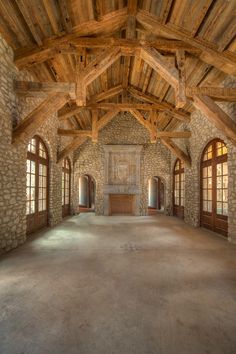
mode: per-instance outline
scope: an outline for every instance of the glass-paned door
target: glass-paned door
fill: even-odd
[[[223,141],[215,140],[208,144],[204,151],[202,158],[201,171],[201,225],[207,228],[226,236],[228,231],[228,173],[227,152],[227,148]]]
[[[31,233],[45,226],[47,226],[48,222],[48,168],[49,164],[48,155],[45,145],[39,137],[35,136],[35,137],[31,139],[28,145],[27,159],[26,166],[26,204],[27,226],[27,234]]]
[[[62,173],[62,213],[63,217],[64,217],[70,214],[70,199],[71,179],[71,169],[69,159],[68,160],[67,158],[63,160]]]
[[[173,180],[174,186],[174,214],[176,216],[182,218],[184,217],[185,194],[185,177],[184,166],[184,162],[179,159],[177,159],[174,168],[174,182]]]

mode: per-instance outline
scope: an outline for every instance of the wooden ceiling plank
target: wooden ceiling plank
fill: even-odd
[[[167,24],[166,23],[169,17],[171,9],[173,2],[173,0],[164,0],[163,3],[162,8],[163,8],[160,18],[161,16],[161,21],[163,24]]]
[[[31,32],[33,37],[38,45],[41,46],[43,43],[41,38],[37,30],[37,29],[32,21],[32,16],[29,11],[24,1],[22,0],[15,0],[20,11],[23,16],[25,21]]]
[[[54,12],[54,11],[51,0],[42,0],[43,2],[44,7],[50,22],[52,28],[54,33],[57,34],[61,33],[60,32],[60,28],[55,17]]]
[[[87,137],[77,137],[73,139],[71,143],[70,143],[58,154],[57,163],[58,163],[66,157],[72,153],[87,140]]]
[[[19,124],[13,131],[12,142],[15,143],[22,140],[31,138],[48,118],[56,112],[68,102],[70,96],[66,95],[62,95],[57,93],[51,95],[45,100],[37,107],[24,119]]]
[[[162,136],[161,140],[162,144],[166,146],[174,155],[180,159],[185,162],[185,164],[189,167],[191,167],[191,158],[183,151],[169,138],[163,138]]]
[[[219,52],[214,45],[211,45],[207,42],[202,39],[198,38],[194,38],[189,34],[180,30],[171,24],[163,25],[159,19],[151,14],[143,10],[139,10],[136,17],[138,22],[142,24],[146,28],[150,30],[151,29],[155,34],[155,30],[162,30],[170,35],[183,41],[201,50],[202,52],[199,57],[202,60],[216,67],[220,70],[228,74],[235,75],[236,73],[236,56],[233,52],[226,51],[223,53]]]
[[[213,101],[210,97],[203,95],[195,95],[193,98],[195,107],[201,111],[213,125],[223,133],[228,139],[232,141],[235,146],[236,144],[236,125],[234,121]]]
[[[71,33],[73,28],[72,23],[69,12],[67,2],[67,0],[58,0],[61,16],[63,24],[64,27],[67,33]]]

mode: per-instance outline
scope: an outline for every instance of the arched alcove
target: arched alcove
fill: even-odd
[[[87,174],[86,174],[79,176],[79,181],[78,186],[79,184],[79,212],[90,212],[95,210],[95,181],[93,177]]]
[[[165,185],[163,179],[157,176],[154,176],[148,180],[148,214],[150,215],[154,214],[158,212],[164,212],[165,208]]]

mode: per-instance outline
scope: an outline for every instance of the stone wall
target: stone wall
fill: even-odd
[[[0,224],[1,228],[0,233],[0,253],[12,249],[26,241],[26,168],[27,142],[14,145],[11,144],[12,128],[18,123],[42,101],[42,99],[30,98],[20,98],[14,93],[13,86],[13,80],[34,80],[31,74],[25,71],[19,72],[13,62],[13,54],[12,50],[0,36],[0,167]],[[47,146],[50,158],[50,192],[49,197],[50,201],[49,220],[49,225],[54,225],[61,221],[61,188],[57,188],[61,185],[61,164],[56,163],[58,149],[63,147],[67,141],[57,137],[57,130],[59,123],[56,115],[50,117],[43,127],[36,132],[43,140]]]
[[[95,211],[97,215],[103,215],[104,211],[103,207],[104,205],[103,193],[104,181],[104,166],[105,166],[103,146],[108,144],[125,145],[131,144],[143,145],[141,156],[141,188],[140,215],[147,215],[148,195],[148,179],[154,176],[161,177],[165,185],[165,207],[166,213],[169,213],[171,203],[170,194],[170,154],[168,150],[159,143],[155,144],[150,144],[149,134],[145,128],[137,122],[137,121],[130,113],[121,113],[111,121],[99,134],[98,144],[88,141],[76,151],[75,156],[74,179],[74,199],[73,201],[75,210],[78,210],[78,187],[79,175],[88,174],[92,176],[96,182]]]

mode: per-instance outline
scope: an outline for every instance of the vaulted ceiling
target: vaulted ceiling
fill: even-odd
[[[189,121],[189,114],[194,110],[193,101],[194,95],[203,94],[218,100],[235,100],[235,94],[218,87],[227,74],[236,74],[236,0],[67,0],[0,0],[0,31],[15,52],[15,62],[19,69],[28,69],[40,84],[16,82],[15,87],[17,92],[22,95],[40,95],[47,98],[48,93],[68,93],[70,100],[59,110],[59,118],[64,129],[64,122],[68,121],[73,129],[92,130],[92,115],[96,116],[97,121],[113,110],[123,111],[128,110],[149,129],[149,123],[159,131],[173,131],[181,121]]]

